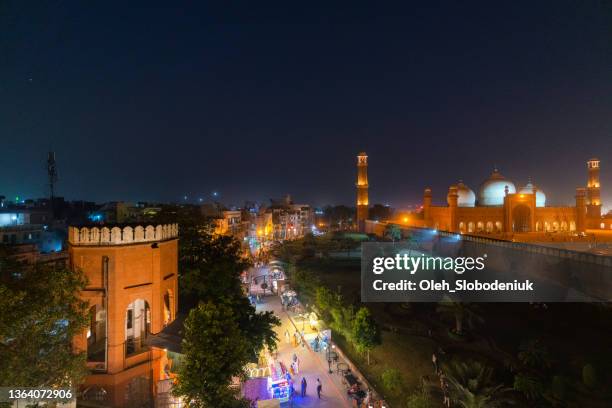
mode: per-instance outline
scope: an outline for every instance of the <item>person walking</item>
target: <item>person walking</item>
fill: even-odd
[[[286,329],[285,334],[286,343],[289,344],[290,342],[290,336],[289,331],[290,330]]]
[[[438,370],[438,364],[437,357],[435,353],[433,353],[432,356],[432,363],[434,367],[434,370],[437,374]]]
[[[307,382],[305,378],[306,377],[303,377],[301,383],[301,397],[305,397],[306,393],[307,386]]]
[[[317,378],[317,391],[318,399],[322,398],[321,397],[322,387],[322,385],[319,378]]]

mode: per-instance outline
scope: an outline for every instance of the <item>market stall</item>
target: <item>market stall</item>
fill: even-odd
[[[279,402],[284,402],[288,401],[291,395],[291,376],[286,367],[281,361],[271,360],[270,365],[270,375],[268,378],[268,390],[272,398],[281,401]]]

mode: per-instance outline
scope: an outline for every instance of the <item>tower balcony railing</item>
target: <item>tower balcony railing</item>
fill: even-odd
[[[110,227],[104,226],[100,227],[96,226],[90,227],[77,227],[73,226],[69,227],[68,240],[71,245],[76,246],[120,245],[133,244],[135,243],[160,241],[178,238],[178,224],[173,224],[148,225],[127,226],[122,227],[116,226]]]

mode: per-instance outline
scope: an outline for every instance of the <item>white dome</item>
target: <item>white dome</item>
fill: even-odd
[[[476,198],[475,193],[466,185],[462,181],[458,181],[460,182],[455,186],[457,187],[458,201],[458,207],[475,207]]]
[[[521,194],[533,194],[533,190],[535,187],[536,191],[536,207],[545,207],[546,202],[546,198],[545,193],[536,186],[534,186],[529,180],[528,184],[521,188],[518,193]]]
[[[505,190],[507,185],[509,194],[513,194],[516,193],[516,188],[512,181],[508,180],[495,169],[491,176],[481,184],[478,194],[478,206],[500,206],[504,204]]]

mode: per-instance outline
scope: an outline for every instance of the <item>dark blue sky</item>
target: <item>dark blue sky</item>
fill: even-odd
[[[61,196],[96,200],[177,200],[185,194],[199,198],[217,189],[228,204],[292,193],[297,201],[315,203],[350,203],[354,200],[355,154],[365,149],[370,157],[371,202],[388,202],[397,207],[420,200],[424,185],[433,186],[435,196],[442,201],[448,186],[461,178],[475,190],[494,165],[520,185],[530,176],[548,195],[550,203],[573,203],[574,188],[586,182],[585,160],[594,155],[602,158],[604,201],[612,205],[612,5],[603,1],[457,2],[424,2],[428,5],[379,8],[378,2],[356,8],[352,2],[330,4],[320,9],[303,2],[279,8],[257,8],[262,2],[235,3],[225,8],[204,3],[152,2],[85,2],[69,1],[39,2],[0,1],[0,137],[2,142],[0,194],[34,196],[46,195],[44,153],[51,148],[57,152]]]

